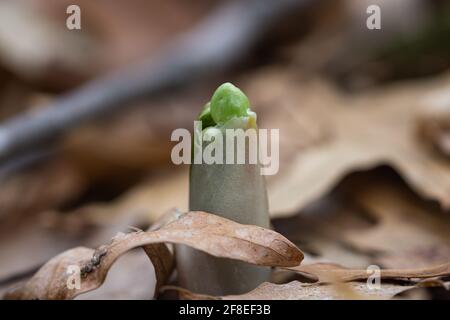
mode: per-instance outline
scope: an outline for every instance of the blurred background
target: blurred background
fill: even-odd
[[[79,245],[95,247],[106,242],[118,231],[126,231],[130,225],[145,229],[158,217],[172,208],[188,209],[188,167],[172,165],[170,133],[177,128],[192,128],[194,119],[217,86],[228,80],[246,92],[257,115],[260,128],[280,128],[280,172],[266,179],[274,228],[297,244],[307,255],[305,262],[332,261],[350,267],[364,268],[373,263],[390,269],[437,264],[450,259],[450,7],[449,0],[269,0],[251,1],[203,0],[128,0],[4,0],[0,1],[0,229],[0,295],[8,287],[31,276],[44,262],[64,250]],[[113,268],[103,287],[80,298],[152,298],[153,267],[139,251],[127,253]],[[403,296],[424,299],[449,297],[444,287],[410,290]],[[74,4],[81,8],[81,30],[66,29],[67,7]],[[365,10],[374,3],[381,8],[381,29],[370,30],[365,23],[371,14]],[[82,116],[72,109],[83,110]]]

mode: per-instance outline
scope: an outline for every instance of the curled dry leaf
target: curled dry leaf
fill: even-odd
[[[22,287],[16,288],[6,294],[4,299],[43,299],[47,300],[60,299],[72,299],[81,294],[96,289],[104,282],[108,272],[112,265],[121,255],[134,248],[140,245],[134,245],[133,240],[134,235],[140,234],[143,232],[135,232],[137,233],[127,234],[119,233],[108,246],[103,246],[96,250],[84,247],[80,247],[68,250],[53,258],[48,262]],[[144,249],[154,266],[156,277],[156,288],[170,275],[173,268],[173,257],[164,251],[169,249],[162,243],[154,244],[143,246]],[[69,286],[71,280],[70,275],[74,267],[79,267],[81,280],[79,289],[70,289]],[[165,254],[155,260],[156,252],[162,252]],[[163,258],[167,259],[163,263]]]
[[[390,299],[402,292],[415,287],[413,286],[404,286],[393,284],[382,284],[380,288],[371,290],[365,283],[361,283],[353,282],[345,284],[322,285],[314,284],[304,284],[297,281],[294,281],[284,284],[263,283],[255,289],[245,294],[240,295],[218,296],[212,296],[193,293],[185,289],[171,286],[164,287],[163,290],[173,290],[177,291],[180,298],[187,300],[334,300],[357,299]]]
[[[126,252],[137,247],[145,247],[147,253],[155,266],[155,271],[162,273],[156,277],[160,285],[171,271],[167,264],[155,259],[165,243],[171,243],[184,244],[218,257],[241,260],[249,263],[266,266],[292,267],[298,265],[303,258],[302,252],[288,240],[276,232],[255,226],[241,224],[204,212],[189,212],[155,231],[147,232],[140,231],[127,234],[120,233],[113,239],[109,245],[103,246],[96,250],[81,247],[69,250],[53,258],[46,264],[23,286],[7,294],[5,298],[14,299],[71,299],[82,293],[96,289],[104,282],[108,271],[117,258]],[[67,273],[68,267],[74,265],[80,267],[82,277],[80,289],[69,289],[67,285],[68,277]]]
[[[149,300],[156,296],[156,277],[153,265],[149,263],[148,258],[144,251],[139,248],[126,253],[115,262],[109,271],[104,283],[97,289],[80,295],[75,298],[77,300]]]
[[[175,264],[174,256],[165,243],[161,243],[159,244],[155,244],[143,246],[143,248],[153,265],[155,272],[156,279],[155,294],[156,295],[160,287],[165,283],[166,283],[172,272],[174,268]]]
[[[368,279],[374,272],[363,269],[350,269],[336,264],[328,263],[315,263],[317,264],[303,265],[287,269],[297,272],[310,278],[316,279],[320,282],[351,281]],[[424,279],[445,276],[450,276],[450,262],[426,268],[402,269],[380,269],[380,279],[406,279],[417,278]]]

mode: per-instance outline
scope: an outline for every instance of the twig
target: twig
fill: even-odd
[[[59,137],[70,129],[84,122],[125,107],[128,103],[204,76],[228,67],[245,54],[267,29],[268,25],[293,9],[309,4],[312,0],[242,0],[227,3],[217,9],[191,31],[182,36],[168,47],[161,51],[157,57],[89,83],[70,93],[62,96],[47,107],[31,114],[21,115],[0,125],[0,161],[25,153],[32,148],[50,142]]]

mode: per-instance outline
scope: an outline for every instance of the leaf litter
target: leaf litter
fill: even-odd
[[[239,260],[254,264],[269,266],[294,266],[299,264],[303,258],[302,252],[288,240],[276,232],[258,227],[247,225],[242,225],[220,217],[202,212],[190,212],[154,231],[145,232],[141,231],[125,234],[121,233],[114,237],[109,245],[102,246],[95,250],[82,247],[71,249],[53,258],[46,264],[23,286],[16,288],[4,297],[11,299],[71,299],[82,293],[96,289],[103,283],[110,268],[120,255],[136,247],[143,247],[149,257],[153,262],[158,281],[166,279],[171,271],[172,264],[166,260],[172,257],[166,250],[165,243],[173,243],[184,244],[216,256]],[[79,266],[82,279],[80,289],[71,290],[67,286],[67,268],[72,265]],[[157,253],[162,250],[164,254]]]
[[[241,80],[260,118],[262,128],[280,128],[281,162],[279,175],[268,179],[271,214],[276,232],[229,222],[208,214],[191,212],[176,220],[171,214],[158,221],[163,212],[175,207],[187,211],[187,171],[170,169],[171,174],[147,175],[146,167],[159,168],[171,147],[163,138],[174,127],[189,126],[184,120],[198,105],[198,101],[183,101],[183,114],[176,119],[160,121],[170,103],[154,103],[151,112],[139,111],[113,122],[80,129],[65,142],[63,156],[72,158],[27,176],[18,176],[2,184],[0,191],[3,238],[0,254],[2,264],[0,280],[11,278],[26,271],[25,281],[6,294],[6,298],[72,299],[92,296],[102,298],[100,291],[110,283],[118,288],[120,297],[152,298],[152,292],[176,290],[183,299],[384,299],[399,298],[416,290],[448,290],[450,179],[448,131],[450,98],[448,73],[429,80],[410,81],[348,95],[321,79],[302,79],[294,68],[278,66],[256,70]],[[274,267],[275,273],[289,274],[278,283],[265,283],[243,295],[212,297],[165,285],[172,283],[176,268],[170,243],[187,244],[213,255]],[[146,176],[116,198],[105,201],[86,201],[68,210],[60,209],[77,198],[100,176],[109,183],[117,170],[124,176],[131,173]],[[110,35],[109,47],[118,49],[101,68],[125,63],[124,48],[132,42],[118,32]],[[59,252],[78,245],[97,247],[118,230],[130,225],[139,226],[139,220],[146,227],[154,222],[151,229],[118,235],[107,245],[94,249],[79,247],[65,251],[47,262],[31,277],[34,269]],[[72,264],[79,265],[83,274],[82,289],[68,291],[66,267]],[[365,282],[368,276],[366,268],[373,263],[381,267],[381,290],[370,292]],[[146,265],[154,267],[155,279],[144,277],[149,287],[141,292],[126,291],[143,272],[148,272]],[[122,262],[125,270],[143,270],[123,283],[114,282],[124,274],[108,273]],[[195,12],[187,12],[183,26],[188,25],[195,16],[203,14],[207,7],[201,3]],[[165,38],[155,33],[156,41],[147,48],[135,48],[129,52],[137,56]],[[142,247],[145,261],[131,262]],[[122,12],[119,5],[111,8],[113,16],[121,18]],[[180,101],[174,98],[173,103],[178,114]],[[147,32],[141,32],[136,37],[147,37]],[[41,74],[39,78],[54,83]],[[136,25],[127,27],[139,32]],[[113,18],[104,17],[110,25]],[[198,94],[203,97],[208,88]]]

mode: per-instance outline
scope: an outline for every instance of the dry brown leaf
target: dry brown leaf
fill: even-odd
[[[450,281],[446,281],[439,278],[431,278],[429,279],[425,279],[420,281],[419,284],[422,287],[441,287],[448,291],[450,291]]]
[[[360,299],[390,299],[399,293],[411,288],[411,286],[404,286],[388,284],[383,284],[380,290],[370,290],[365,283],[348,283],[349,287],[342,288],[341,286],[331,285],[325,285],[303,284],[297,281],[293,281],[288,284],[279,285],[268,283],[263,284],[253,291],[241,296],[228,296],[223,299],[230,300],[238,299],[245,300],[249,300],[260,299],[271,300],[275,299],[280,300],[335,300],[359,298]]]
[[[317,278],[319,282],[351,281],[368,279],[374,272],[361,269],[350,269],[336,264],[326,263],[316,263],[318,264],[303,265],[287,269],[303,274],[310,275]],[[380,279],[404,279],[419,278],[423,279],[441,276],[450,276],[450,262],[447,263],[426,268],[400,269],[380,269]]]
[[[303,258],[302,252],[288,240],[276,232],[255,226],[241,224],[213,215],[203,212],[190,212],[181,216],[176,220],[153,232],[138,232],[127,234],[120,234],[114,238],[111,243],[96,250],[81,247],[69,250],[52,259],[46,264],[22,287],[18,288],[6,295],[6,298],[15,299],[71,299],[84,292],[96,289],[102,284],[111,266],[119,256],[133,248],[157,244],[170,243],[184,244],[218,257],[241,260],[250,263],[266,266],[294,266],[299,264]],[[71,290],[67,288],[67,267],[73,265],[79,266],[83,276],[80,289]]]
[[[372,171],[349,175],[332,193],[308,206],[297,216],[272,220],[276,230],[294,241],[306,254],[305,263],[337,263],[355,269],[363,269],[372,264],[378,265],[382,268],[397,269],[405,269],[435,266],[450,261],[450,217],[438,207],[418,198],[392,169],[384,166]]]
[[[360,231],[369,230],[373,227],[374,223],[366,213],[353,203],[349,201],[337,192],[333,192],[308,206],[298,215],[292,217],[272,219],[272,223],[275,229],[295,243],[306,253],[304,262],[309,264],[319,262],[334,262],[354,268],[364,268],[373,263],[373,258],[370,253],[358,251],[344,241],[344,235],[353,230]]]
[[[84,190],[87,183],[74,164],[62,158],[56,158],[54,159],[48,159],[45,163],[34,166],[13,175],[2,177],[2,182],[0,186],[0,219],[2,222],[1,227],[8,229],[12,228],[10,224],[5,223],[5,218],[9,221],[20,221],[23,217],[44,210],[57,207],[79,196]]]
[[[98,289],[80,295],[75,298],[77,300],[151,300],[156,294],[155,288],[156,282],[154,269],[151,263],[149,263],[147,255],[141,249],[135,249],[121,256],[109,271],[104,283]]]
[[[446,157],[450,157],[450,90],[446,89],[445,90],[437,91],[425,97],[423,103],[431,107],[424,110],[418,117],[418,130],[420,134],[425,140],[428,143],[436,150]]]
[[[258,75],[250,80],[250,96],[253,104],[266,110],[260,117],[270,119],[270,113],[286,113],[285,120],[280,131],[280,140],[291,140],[289,127],[296,127],[297,134],[294,138],[305,136],[304,132],[319,132],[318,139],[312,139],[308,145],[298,147],[294,144],[291,148],[298,150],[289,161],[280,162],[280,175],[269,184],[269,202],[274,215],[290,214],[296,212],[331,189],[341,179],[350,172],[372,168],[381,164],[389,164],[399,172],[413,189],[425,198],[439,201],[443,208],[450,208],[450,162],[438,156],[423,146],[417,136],[417,114],[428,106],[422,104],[423,98],[434,90],[448,86],[449,77],[403,84],[350,96],[342,95],[332,88],[320,81],[309,81],[308,84],[301,83],[284,70],[273,70]],[[271,72],[276,74],[277,84],[273,90],[273,76]],[[263,127],[272,127],[269,121]],[[314,129],[306,128],[301,124],[306,124]],[[286,108],[292,109],[291,113],[285,112]]]
[[[374,171],[366,175],[355,175],[349,179],[347,183],[342,186],[349,197],[376,220],[377,224],[372,228],[361,230],[349,230],[343,235],[342,240],[360,251],[376,253],[376,263],[386,268],[393,268],[426,267],[431,264],[435,265],[450,261],[450,216],[435,206],[421,200],[397,179],[383,176],[382,171]]]
[[[1,1],[0,6],[0,59],[3,65],[9,70],[27,81],[31,81],[40,86],[47,86],[53,88],[62,89],[76,85],[91,75],[93,70],[97,69],[94,60],[99,57],[93,42],[88,33],[72,32],[65,28],[61,28],[62,22],[51,18],[36,8],[37,3],[33,1]],[[14,33],[7,31],[14,29]],[[66,12],[65,8],[61,13]]]
[[[164,287],[165,290],[174,290],[178,292],[181,299],[194,300],[335,300],[358,299],[391,299],[396,295],[414,287],[412,286],[404,286],[392,284],[382,284],[381,289],[369,289],[365,283],[361,283],[353,282],[345,284],[326,285],[306,284],[297,281],[293,281],[285,284],[264,283],[255,289],[245,294],[239,295],[233,295],[218,297],[193,293],[183,288],[171,287]]]
[[[169,292],[174,291],[178,294],[178,298],[182,300],[220,300],[220,297],[212,296],[213,295],[204,294],[194,293],[187,289],[181,287],[170,285],[166,285],[168,286],[163,286],[160,290],[161,293]]]
[[[7,282],[30,275],[50,259],[61,252],[77,246],[96,247],[109,241],[113,235],[119,232],[128,232],[131,226],[147,226],[141,219],[131,216],[125,216],[121,219],[114,219],[113,223],[107,224],[105,220],[103,223],[87,220],[83,216],[69,215],[58,212],[36,212],[23,217],[20,223],[2,232],[0,238],[4,241],[0,241],[0,282]]]
[[[14,275],[32,270],[63,250],[73,247],[79,239],[74,233],[67,234],[48,227],[48,216],[42,213],[51,208],[63,206],[77,198],[85,191],[86,181],[75,166],[71,162],[61,158],[52,158],[43,163],[35,165],[11,176],[3,177],[0,187],[0,279],[3,280]]]
[[[166,244],[162,243],[160,244],[156,244],[144,246],[143,248],[145,252],[151,261],[154,267],[156,279],[155,289],[155,293],[157,293],[160,287],[167,282],[174,268],[175,264],[174,257],[172,253],[169,249]]]

